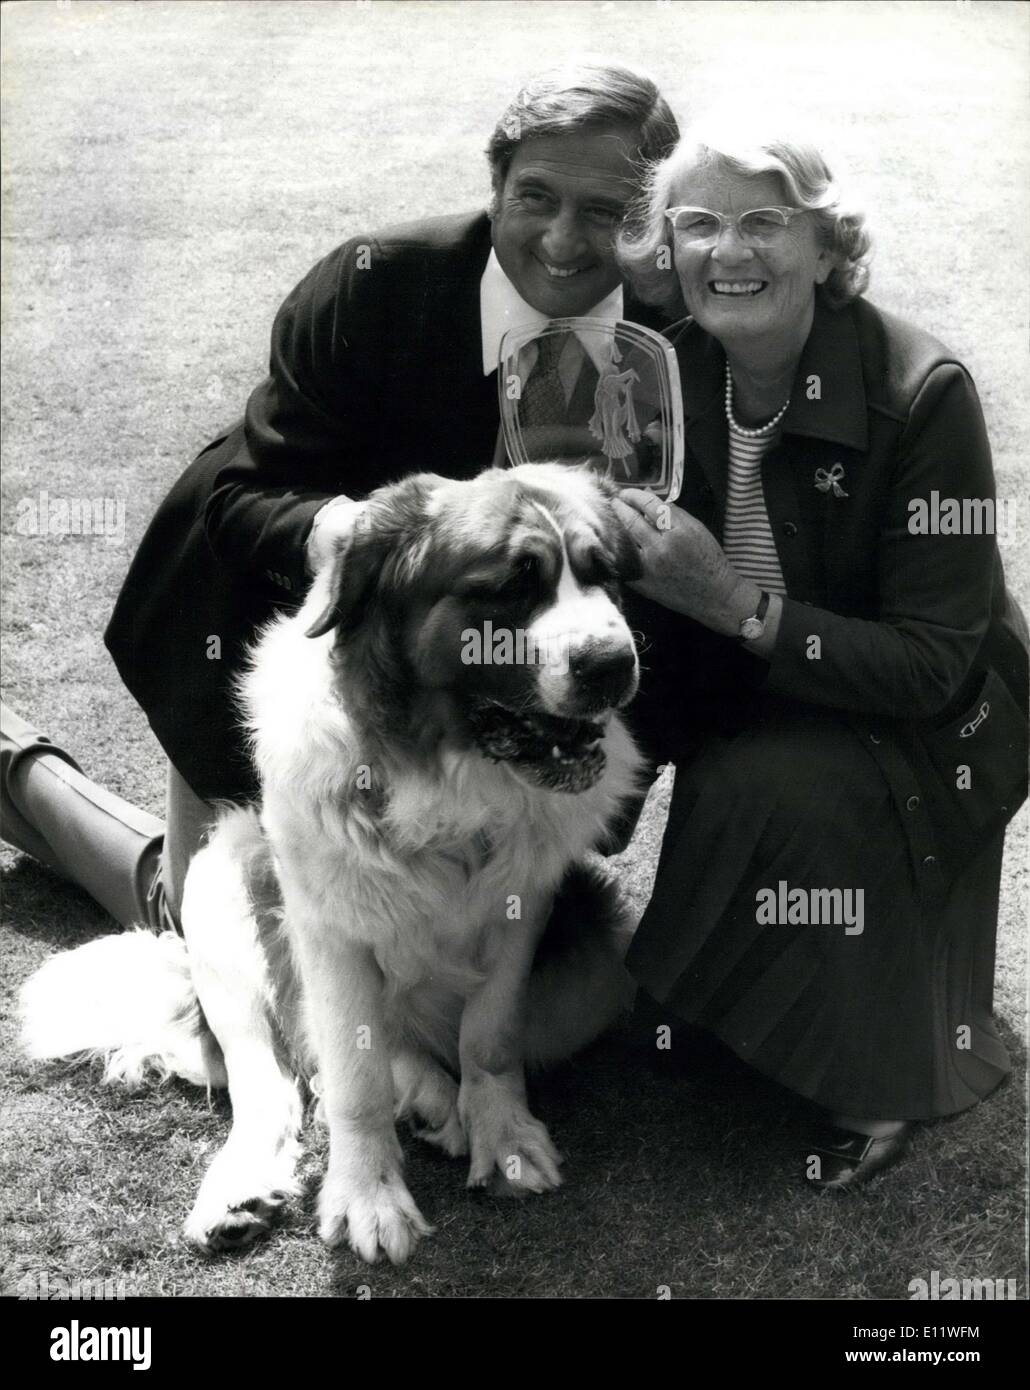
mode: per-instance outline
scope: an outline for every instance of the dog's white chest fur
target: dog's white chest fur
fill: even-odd
[[[431,771],[391,767],[386,785],[332,688],[327,638],[305,638],[305,612],[278,620],[264,635],[244,692],[265,794],[262,817],[273,846],[296,850],[306,867],[307,893],[318,893],[338,931],[373,948],[386,979],[408,989],[428,980],[465,994],[489,967],[499,933],[516,930],[539,901],[554,891],[567,868],[598,843],[625,799],[635,792],[640,758],[619,717],[611,717],[605,735],[606,770],[593,789],[574,795],[532,787],[473,749],[444,750]]]

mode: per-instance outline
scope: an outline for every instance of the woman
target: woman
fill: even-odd
[[[830,1126],[806,1149],[805,1175],[821,1187],[853,1186],[901,1156],[912,1122],[957,1113],[989,1094],[1010,1068],[991,1016],[995,929],[1005,824],[1025,797],[1026,624],[1007,596],[994,535],[984,531],[995,497],[989,450],[975,389],[965,369],[935,339],[864,301],[870,244],[861,213],[847,209],[821,155],[803,143],[711,137],[687,141],[654,170],[642,218],[621,237],[622,262],[639,295],[687,322],[673,332],[684,385],[687,450],[685,491],[671,510],[642,492],[626,492],[619,509],[642,552],[640,624],[653,641],[640,722],[659,759],[678,763],[656,886],[629,955],[645,1019],[676,1018],[711,1031],[755,1068],[825,1108]],[[947,498],[965,524],[933,527]]]

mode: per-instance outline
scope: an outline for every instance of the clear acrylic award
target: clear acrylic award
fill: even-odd
[[[657,332],[625,320],[614,321],[572,316],[507,331],[500,344],[498,382],[503,437],[511,464],[558,462],[574,466],[589,465],[616,486],[646,489],[666,501],[676,500],[682,484],[684,447],[682,402],[677,359],[672,345]]]

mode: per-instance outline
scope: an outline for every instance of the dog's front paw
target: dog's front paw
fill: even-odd
[[[471,1188],[491,1186],[499,1192],[511,1195],[547,1192],[561,1185],[562,1177],[559,1170],[562,1159],[543,1123],[534,1118],[525,1106],[496,1083],[467,1088],[463,1083],[459,1109],[469,1140],[471,1159],[467,1185]]]
[[[358,1185],[342,1177],[327,1175],[319,1198],[319,1234],[323,1241],[332,1246],[347,1243],[364,1260],[374,1264],[383,1252],[395,1266],[404,1263],[421,1237],[432,1234],[433,1228],[423,1219],[400,1174],[384,1172],[374,1184]]]
[[[267,1235],[279,1219],[288,1200],[300,1191],[292,1166],[293,1154],[280,1156],[274,1161],[262,1166],[248,1157],[241,1160],[223,1150],[204,1179],[193,1208],[182,1229],[188,1242],[202,1252],[212,1254],[238,1251]]]

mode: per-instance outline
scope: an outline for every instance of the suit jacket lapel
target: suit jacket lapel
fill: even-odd
[[[868,405],[862,368],[861,352],[854,318],[846,309],[835,310],[828,307],[821,296],[817,294],[812,328],[803,350],[791,397],[791,403],[783,421],[783,436],[796,435],[832,442],[863,453],[868,450]]]
[[[438,331],[433,336],[446,347],[433,365],[436,375],[459,377],[462,381],[482,379],[482,337],[480,307],[480,284],[491,248],[490,225],[487,215],[483,213],[469,221],[464,234],[454,245],[453,250],[434,263],[434,281],[432,297],[435,304],[434,315]]]
[[[850,481],[869,451],[868,410],[859,341],[853,315],[845,309],[833,310],[817,295],[813,323],[797,372],[780,444],[763,461],[764,488],[785,581],[793,597],[817,603],[829,600],[825,558],[841,551],[851,526]],[[840,470],[839,489],[817,487],[818,478]]]
[[[489,220],[484,212],[468,220],[451,246],[429,258],[421,317],[427,329],[422,351],[419,412],[433,444],[440,471],[459,478],[471,477],[490,464],[494,454],[498,427],[497,386],[496,373],[483,376],[480,306],[480,284],[491,246]]]

